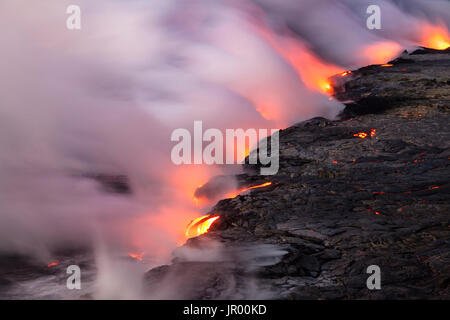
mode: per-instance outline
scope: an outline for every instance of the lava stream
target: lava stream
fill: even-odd
[[[254,189],[266,187],[272,185],[272,182],[267,182],[262,184],[249,187],[245,187],[233,192],[229,193],[225,198],[229,199],[230,198],[234,198],[238,196],[240,194],[247,191]]]
[[[186,228],[185,234],[186,238],[190,238],[199,236],[200,235],[208,232],[211,226],[214,222],[220,218],[219,216],[215,216],[211,217],[212,216],[208,214],[197,218],[191,221],[187,227]]]

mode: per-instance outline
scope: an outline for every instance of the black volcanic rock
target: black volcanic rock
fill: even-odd
[[[420,112],[420,107],[425,106],[428,111],[435,109],[447,112],[450,100],[449,94],[450,84],[450,78],[448,70],[450,69],[449,49],[443,51],[428,49],[419,49],[410,54],[405,53],[385,66],[375,65],[362,68],[351,73],[345,77],[339,75],[332,77],[331,81],[335,84],[336,98],[341,101],[349,101],[342,115],[343,118],[353,117],[357,115],[381,113],[387,110],[400,107],[413,108]]]
[[[257,166],[246,165],[247,173],[239,177],[241,185],[248,177],[248,185],[259,179],[275,182],[272,186],[253,190],[248,194],[218,202],[211,213],[222,216],[207,234],[190,240],[179,250],[192,253],[176,257],[171,265],[152,270],[147,274],[148,290],[153,291],[175,274],[179,283],[191,283],[183,288],[182,298],[209,299],[224,298],[327,299],[450,299],[450,181],[449,177],[450,151],[449,109],[450,95],[450,53],[422,50],[410,55],[405,54],[393,62],[391,67],[369,66],[352,72],[345,80],[335,81],[336,98],[347,103],[341,120],[335,121],[317,118],[295,125],[280,132],[280,169],[276,176],[260,177],[256,175]],[[368,290],[366,268],[377,264],[381,269],[381,290]],[[246,260],[232,252],[244,245],[279,249],[268,249]],[[266,255],[273,257],[272,263],[251,264]],[[218,243],[220,255],[215,256],[210,250],[210,243]],[[358,133],[366,133],[366,138],[357,137]]]

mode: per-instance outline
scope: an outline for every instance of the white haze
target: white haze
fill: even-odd
[[[285,1],[265,0],[245,1],[171,0],[131,1],[1,0],[0,5],[0,37],[2,41],[0,67],[0,251],[35,255],[46,261],[54,248],[103,243],[126,250],[138,244],[147,253],[167,257],[178,242],[169,231],[168,221],[186,220],[196,209],[174,181],[178,169],[170,163],[170,134],[174,128],[192,128],[193,120],[201,120],[209,128],[280,128],[316,116],[334,118],[342,108],[340,104],[306,87],[297,73],[255,30],[253,20],[260,4],[267,14],[263,20],[276,31],[290,28],[297,36],[299,41],[324,59],[345,68],[363,64],[365,60],[358,55],[358,47],[388,38],[407,45],[414,44],[414,31],[407,28],[417,28],[416,22],[429,18],[449,22],[448,1],[414,1],[408,12],[389,1],[377,1],[387,8],[383,31],[369,32],[365,27],[365,6],[369,1]],[[126,197],[104,192],[94,180],[79,177],[86,173],[122,174],[128,177],[134,195]],[[66,7],[76,2],[82,8],[82,31],[69,31],[66,27]],[[276,116],[267,121],[257,110],[261,103],[276,107]],[[218,168],[205,168],[209,176],[220,172]],[[107,261],[106,255],[100,255],[99,262]],[[395,1],[406,7],[406,1]],[[183,167],[186,172],[195,169]]]

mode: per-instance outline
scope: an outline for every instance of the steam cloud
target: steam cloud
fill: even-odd
[[[308,68],[308,61],[300,59],[295,67],[286,57],[288,49],[276,46],[273,41],[294,43],[300,52],[343,70],[372,62],[370,57],[363,54],[365,48],[382,41],[393,41],[401,47],[416,45],[424,22],[440,23],[450,27],[450,4],[446,1],[375,1],[382,6],[383,30],[370,31],[365,28],[366,7],[374,1],[346,0],[265,0],[243,1],[171,0],[133,1],[75,0],[82,10],[82,30],[73,32],[65,28],[66,8],[75,1],[57,0],[34,2],[23,0],[4,0],[0,4],[2,50],[0,62],[0,235],[0,250],[32,254],[45,258],[55,248],[104,242],[124,248],[138,246],[153,254],[165,256],[179,243],[183,226],[198,211],[193,205],[189,193],[210,176],[219,172],[219,168],[175,167],[170,162],[170,134],[174,128],[191,128],[194,120],[201,120],[210,128],[280,128],[316,116],[334,118],[343,106],[308,86],[299,69]],[[86,173],[122,174],[128,177],[133,193],[127,197],[104,192],[97,182],[82,176]]]

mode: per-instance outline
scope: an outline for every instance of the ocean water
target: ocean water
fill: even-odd
[[[96,256],[91,252],[76,252],[78,253],[62,254],[57,255],[47,263],[25,256],[0,256],[0,299],[5,300],[17,299],[34,300],[100,299],[132,299],[143,298],[142,293],[143,276],[152,265],[147,258],[141,261],[131,258],[126,255],[119,254],[106,257]],[[80,267],[80,275],[81,289],[68,289],[67,282],[72,273],[67,273],[67,268],[71,265],[76,265]],[[48,264],[58,261],[56,265],[48,266]]]

